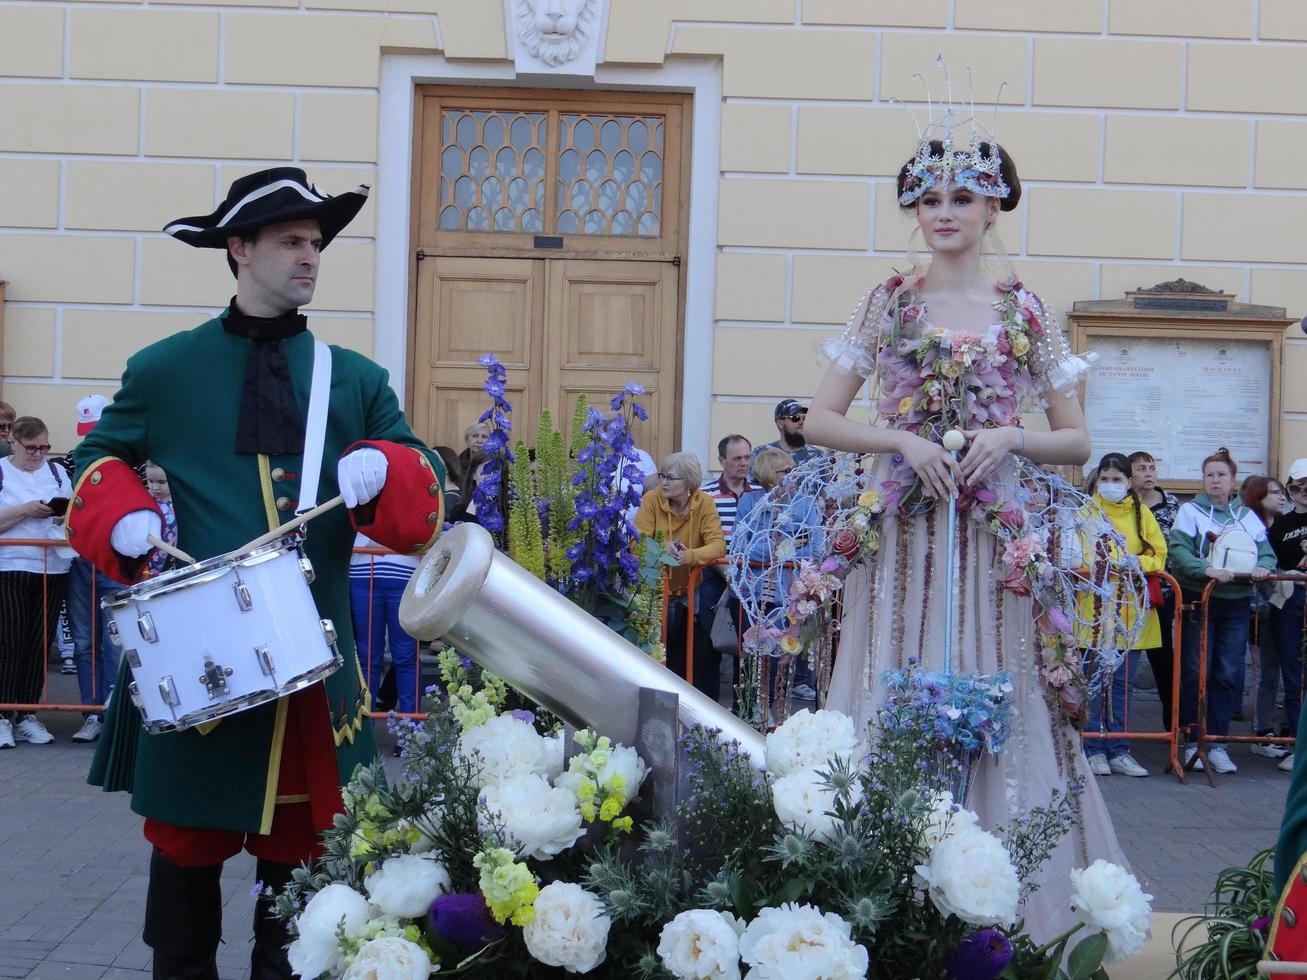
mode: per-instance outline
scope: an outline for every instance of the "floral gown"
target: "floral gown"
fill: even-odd
[[[1082,505],[1063,506],[1060,517],[1047,517],[1048,489],[1061,482],[1023,460],[1012,460],[981,490],[959,502],[953,656],[954,671],[1010,671],[1014,687],[1012,732],[999,757],[983,756],[969,803],[986,828],[1014,821],[1078,777],[1084,788],[1077,801],[1079,822],[1036,876],[1040,886],[1023,908],[1030,933],[1040,942],[1071,926],[1069,872],[1101,858],[1126,866],[1106,807],[1086,761],[1077,732],[1062,716],[1058,686],[1065,683],[1065,669],[1053,663],[1043,631],[1070,606],[1065,593],[1038,618],[1029,582],[1039,589],[1038,574],[1022,570],[1042,540],[1049,566],[1081,566],[1085,535],[1097,533]],[[836,363],[878,381],[878,411],[885,423],[938,441],[947,429],[1020,425],[1020,413],[1072,393],[1087,364],[1070,353],[1059,326],[1039,298],[1012,279],[996,286],[996,321],[982,337],[932,327],[913,289],[919,280],[894,278],[863,298],[842,337],[827,344],[824,352]],[[944,668],[946,508],[923,499],[901,457],[882,455],[872,465],[868,482],[885,495],[877,550],[852,568],[843,587],[843,618],[826,706],[849,714],[859,726],[873,720],[885,697],[881,673],[915,660],[933,671]]]

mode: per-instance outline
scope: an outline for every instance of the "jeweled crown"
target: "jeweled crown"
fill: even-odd
[[[976,119],[973,99],[968,104],[968,112],[960,113],[953,103],[952,90],[947,71],[941,55],[936,61],[944,71],[946,97],[937,110],[927,85],[927,104],[928,120],[924,129],[918,124],[918,142],[899,195],[899,203],[904,206],[914,203],[929,189],[952,182],[955,187],[968,189],[980,195],[1002,199],[1009,195],[1010,189],[1003,179],[998,144],[991,131]],[[970,130],[966,145],[960,149],[955,141],[959,132],[969,125]],[[932,150],[932,144],[939,144],[939,152]],[[913,76],[925,83],[919,73]]]

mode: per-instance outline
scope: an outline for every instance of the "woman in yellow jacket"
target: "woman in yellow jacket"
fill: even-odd
[[[635,519],[635,526],[642,536],[651,536],[663,531],[668,552],[678,567],[671,569],[671,585],[674,598],[668,613],[667,634],[664,638],[668,667],[681,676],[685,675],[686,651],[686,593],[690,566],[703,565],[726,554],[726,544],[714,499],[699,489],[702,479],[702,469],[697,457],[690,453],[673,453],[665,459],[658,475],[659,486],[645,492]],[[720,693],[721,654],[714,649],[709,636],[702,624],[705,616],[696,615],[694,648],[694,686],[716,700]]]
[[[1127,457],[1119,453],[1108,453],[1099,462],[1096,492],[1092,497],[1124,540],[1126,550],[1137,556],[1143,572],[1149,574],[1164,571],[1167,555],[1166,541],[1151,510],[1141,502],[1131,488],[1131,466]],[[1111,680],[1111,703],[1109,717],[1104,717],[1102,692],[1096,693],[1089,703],[1086,731],[1124,732],[1125,706],[1127,686],[1133,682],[1140,652],[1161,647],[1161,628],[1156,610],[1144,607],[1141,611],[1146,619],[1130,650],[1126,651]],[[1128,606],[1120,623],[1104,623],[1094,607],[1099,601],[1095,594],[1088,591],[1080,595],[1076,631],[1084,662],[1090,664],[1094,654],[1109,644],[1115,646],[1133,630],[1138,612]],[[1148,771],[1133,758],[1125,739],[1092,739],[1085,742],[1090,768],[1097,775],[1121,774],[1138,777],[1148,776]],[[1103,543],[1098,541],[1090,547],[1101,547]]]

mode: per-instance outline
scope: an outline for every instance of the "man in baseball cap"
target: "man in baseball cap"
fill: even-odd
[[[752,474],[752,462],[763,449],[775,447],[790,453],[796,464],[824,455],[821,451],[807,444],[804,434],[804,424],[808,409],[795,398],[784,398],[774,407],[774,420],[779,436],[777,440],[754,448],[751,455],[750,480],[756,482]]]

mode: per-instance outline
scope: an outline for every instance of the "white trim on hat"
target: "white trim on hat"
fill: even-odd
[[[1286,479],[1292,481],[1307,478],[1307,458],[1298,458],[1289,467]]]
[[[307,187],[299,182],[291,179],[284,179],[267,185],[248,194],[235,204],[229,212],[211,228],[206,228],[178,223],[170,224],[164,228],[164,232],[171,235],[179,231],[188,231],[201,232],[214,230],[224,227],[232,221],[243,207],[283,188],[293,189],[307,200],[316,203],[324,203],[331,198],[322,196],[312,187]]]

